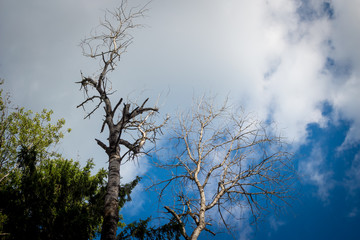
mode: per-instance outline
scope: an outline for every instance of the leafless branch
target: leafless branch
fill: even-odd
[[[242,112],[232,110],[227,104],[223,104],[220,108],[216,108],[208,99],[203,99],[190,114],[180,116],[177,123],[173,124],[172,132],[173,136],[172,141],[178,143],[174,145],[169,145],[164,160],[159,156],[156,165],[172,175],[168,178],[163,179],[152,185],[160,188],[160,199],[164,190],[172,186],[173,199],[180,199],[172,206],[167,206],[167,210],[172,214],[191,219],[194,227],[191,234],[185,233],[192,239],[196,239],[203,230],[208,231],[207,226],[216,218],[221,220],[226,229],[230,230],[230,222],[223,215],[223,209],[227,215],[235,217],[230,209],[248,207],[255,222],[270,208],[278,209],[292,197],[292,185],[295,173],[292,163],[292,156],[286,149],[286,143],[272,132],[271,126],[265,126],[261,122]],[[217,213],[210,211],[214,206],[218,206]]]
[[[186,233],[185,226],[182,220],[181,219],[181,218],[177,213],[167,206],[163,207],[177,220],[181,227],[182,234],[186,240],[190,239],[188,235]]]
[[[124,102],[122,98],[113,100],[116,91],[112,91],[112,84],[108,78],[109,73],[115,70],[117,65],[129,46],[132,42],[133,38],[131,34],[132,30],[142,26],[137,20],[145,15],[147,9],[147,5],[140,7],[128,7],[128,0],[122,0],[119,7],[112,11],[107,10],[104,17],[97,28],[86,38],[82,40],[80,44],[84,56],[92,58],[99,62],[100,68],[94,76],[84,76],[81,71],[81,81],[77,82],[80,86],[80,90],[84,92],[85,100],[76,107],[85,109],[90,107],[84,118],[89,118],[99,109],[104,109],[103,115],[104,117],[100,131],[102,134],[107,128],[108,132],[106,145],[102,140],[95,139],[98,145],[107,153],[109,166],[108,183],[107,192],[105,198],[104,218],[101,239],[115,239],[117,226],[118,212],[118,195],[120,179],[120,167],[123,162],[149,152],[144,150],[146,141],[155,144],[156,135],[161,132],[161,128],[165,125],[167,119],[159,124],[155,119],[155,115],[159,112],[157,107],[147,107],[149,99],[148,98],[139,105],[129,102]],[[116,103],[113,108],[112,102]],[[92,105],[95,100],[96,103]]]

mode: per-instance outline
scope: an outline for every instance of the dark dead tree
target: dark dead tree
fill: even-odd
[[[255,222],[273,207],[278,210],[285,206],[293,196],[292,186],[295,174],[292,162],[292,154],[286,150],[286,144],[282,138],[274,134],[259,121],[249,115],[245,115],[242,111],[234,111],[226,104],[217,109],[210,99],[204,99],[187,115],[181,114],[171,130],[172,138],[164,158],[159,156],[156,163],[158,167],[166,170],[168,177],[158,181],[153,186],[159,191],[160,201],[166,195],[172,199],[172,205],[164,206],[166,212],[182,226],[181,233],[185,239],[197,239],[203,230],[215,235],[211,228],[214,223],[222,225],[231,232],[231,223],[244,217],[241,213],[248,212]]]
[[[94,104],[90,111],[86,113],[85,119],[93,115],[96,110],[103,108],[104,119],[101,128],[101,134],[106,128],[108,131],[108,137],[106,142],[96,139],[97,144],[105,151],[108,156],[109,165],[108,170],[108,181],[107,192],[105,197],[104,216],[101,237],[102,240],[114,240],[116,236],[117,225],[119,218],[119,208],[118,201],[120,182],[120,165],[129,159],[133,159],[140,154],[147,154],[143,151],[145,142],[155,142],[157,134],[166,121],[161,124],[156,124],[153,117],[158,111],[158,107],[146,107],[147,99],[140,104],[129,102],[124,102],[123,98],[118,99],[113,107],[110,96],[115,92],[111,90],[111,83],[107,77],[110,72],[114,71],[123,54],[132,41],[131,30],[140,26],[135,20],[143,16],[146,11],[146,6],[142,8],[128,8],[126,0],[123,0],[120,6],[113,11],[107,11],[104,19],[98,28],[93,32],[89,38],[85,38],[81,43],[84,56],[96,59],[100,62],[101,67],[99,73],[94,76],[85,76],[81,73],[82,80],[76,83],[81,85],[80,90],[84,91],[85,100],[76,107],[85,109],[85,106],[90,103]]]

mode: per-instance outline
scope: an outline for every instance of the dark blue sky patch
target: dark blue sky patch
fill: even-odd
[[[320,148],[321,151],[326,163],[325,163],[328,169],[333,169],[334,175],[335,180],[340,181],[344,178],[346,170],[348,167],[349,161],[351,162],[360,146],[349,149],[345,151],[340,151],[338,150],[344,141],[348,132],[350,128],[351,123],[348,121],[340,119],[335,122],[332,118],[331,115],[333,111],[333,107],[328,102],[324,102],[322,106],[322,114],[328,118],[329,122],[325,128],[321,128],[319,124],[315,123],[309,124],[307,127],[307,140],[305,145],[301,146],[297,154],[299,158],[305,159],[310,157],[314,147]]]
[[[301,21],[314,21],[317,17],[318,14],[317,14],[316,10],[312,8],[309,2],[309,0],[302,0],[297,10],[297,13]]]
[[[277,72],[279,67],[281,64],[281,59],[276,59],[271,62],[270,62],[269,66],[267,70],[264,74],[263,78],[265,79],[263,80],[270,80],[271,77]]]
[[[340,80],[349,78],[351,74],[353,69],[351,63],[350,63],[346,61],[337,61],[330,57],[327,57],[324,68],[325,71],[331,74],[334,79]]]
[[[332,105],[327,101],[326,101],[322,103],[321,106],[321,112],[323,116],[327,117],[331,117],[331,113],[333,113],[333,109],[334,110]]]
[[[331,117],[333,110],[331,104],[325,102],[322,107],[322,113],[330,119],[329,123],[326,127],[322,128],[317,124],[309,124],[307,128],[308,135],[307,144],[301,146],[297,154],[297,161],[307,161],[315,147],[320,148],[324,159],[323,166],[332,172],[331,180],[335,182],[333,189],[331,189],[328,202],[326,203],[316,196],[317,190],[316,186],[302,183],[299,187],[300,196],[298,200],[287,213],[279,217],[278,221],[282,223],[277,230],[272,228],[270,223],[266,222],[257,231],[254,239],[315,239],[360,239],[360,204],[360,188],[350,194],[344,183],[347,176],[347,172],[351,166],[356,154],[360,152],[360,144],[350,149],[339,151],[338,148],[343,142],[349,130],[351,123],[344,120],[333,121]]]
[[[338,148],[344,141],[351,126],[351,122],[340,119],[333,119],[334,113],[334,108],[330,103],[325,101],[319,107],[323,116],[329,120],[326,126],[322,127],[316,123],[309,124],[307,127],[308,136],[305,144],[301,146],[296,154],[296,162],[308,161],[314,148],[318,148],[322,151],[323,162],[321,168],[332,171],[331,180],[335,183],[329,194],[328,201],[324,202],[325,201],[317,196],[318,191],[318,187],[308,182],[301,181],[295,186],[297,193],[297,200],[292,202],[292,207],[288,208],[277,217],[272,211],[261,221],[257,227],[251,226],[249,235],[250,239],[260,240],[265,239],[273,240],[282,239],[308,239],[312,240],[323,239],[357,239],[360,235],[360,207],[356,207],[360,205],[360,189],[358,189],[350,195],[344,183],[347,176],[347,171],[351,168],[352,162],[355,156],[360,150],[360,145],[350,149],[339,151]],[[132,209],[125,209],[124,216],[128,223],[139,218],[145,219],[151,215],[155,219],[160,216],[165,217],[170,217],[166,215],[159,215],[163,210],[156,199],[156,194],[152,192],[147,192],[143,213],[139,215],[134,216],[130,213]],[[205,232],[201,234],[199,240],[208,239],[231,239],[230,235],[226,233],[226,229],[220,229],[214,226],[212,230],[219,231],[218,235],[214,237]],[[244,229],[249,227],[249,219],[244,219],[245,223],[239,229],[234,232],[234,236],[238,237]],[[160,171],[153,169],[155,175],[161,175]],[[153,224],[159,224],[163,220],[157,219]],[[273,222],[269,221],[271,217]]]
[[[270,224],[264,224],[260,227],[255,239],[267,239],[271,240],[284,239],[301,240],[306,239],[310,240],[327,239],[333,240],[344,239],[357,239],[360,235],[360,216],[349,217],[348,213],[349,209],[347,200],[345,198],[345,191],[342,189],[336,189],[337,195],[332,198],[332,204],[324,206],[322,202],[312,197],[311,195],[303,197],[298,204],[294,206],[288,213],[278,219],[284,224],[275,231],[271,228]]]
[[[300,162],[308,160],[314,147],[320,147],[323,154],[325,167],[333,171],[332,178],[336,183],[334,188],[330,192],[329,200],[326,204],[317,195],[317,187],[310,184],[305,184],[301,181],[295,186],[298,193],[298,199],[288,208],[277,217],[271,212],[261,221],[257,227],[252,224],[249,235],[250,239],[257,240],[270,239],[268,240],[287,239],[301,240],[306,239],[312,240],[323,239],[335,240],[340,239],[357,239],[360,235],[360,209],[359,205],[360,193],[359,189],[350,196],[343,182],[346,177],[346,172],[350,167],[355,155],[360,151],[360,145],[355,148],[344,151],[337,151],[338,147],[342,144],[352,123],[341,119],[336,121],[332,120],[333,112],[333,106],[328,102],[324,102],[320,107],[322,114],[329,119],[328,124],[323,128],[318,124],[314,123],[307,126],[308,138],[305,145],[301,146],[299,150],[296,154],[296,160]],[[123,213],[127,223],[140,218],[144,219],[151,216],[155,219],[154,224],[160,224],[163,220],[155,218],[161,216],[166,218],[170,216],[158,214],[164,211],[159,204],[154,193],[147,191],[144,208],[142,214],[134,216],[130,213],[132,209],[126,209]],[[214,226],[212,229],[219,232],[214,238],[205,232],[200,235],[199,240],[208,239],[231,239],[231,236],[227,233],[225,229],[220,229]],[[249,219],[244,219],[245,223],[239,229],[234,232],[234,236],[239,237],[244,228],[249,226]],[[275,222],[275,228],[273,223],[271,223],[270,218]],[[157,169],[155,175],[161,173]]]
[[[325,1],[321,4],[321,8],[319,9],[314,9],[309,0],[301,0],[300,6],[298,7],[297,12],[297,13],[301,21],[309,22],[325,17],[332,20],[335,18],[334,10],[332,4],[329,2]]]
[[[334,11],[333,7],[330,2],[324,2],[323,5],[323,14],[327,16],[329,19],[333,19],[335,18]]]

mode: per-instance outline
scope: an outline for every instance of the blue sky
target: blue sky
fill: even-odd
[[[126,97],[140,101],[148,97],[160,107],[160,118],[190,108],[193,97],[204,93],[217,95],[219,99],[229,96],[231,103],[243,106],[247,112],[255,113],[259,119],[276,122],[279,130],[292,143],[299,177],[299,199],[283,214],[277,217],[271,215],[255,228],[245,221],[241,222],[235,236],[240,239],[360,239],[360,101],[358,96],[360,92],[360,14],[360,2],[356,0],[255,0],[251,1],[221,0],[185,0],[179,1],[153,0],[149,7],[148,16],[141,20],[146,26],[133,32],[134,40],[124,57],[117,71],[110,75],[114,89],[118,89],[115,97]],[[74,83],[80,79],[80,71],[90,75],[97,71],[98,64],[82,56],[78,44],[99,22],[104,10],[116,7],[119,1],[111,0],[46,1],[42,0],[0,0],[0,77],[5,79],[5,89],[11,93],[14,104],[38,111],[44,108],[53,109],[57,118],[64,117],[72,131],[57,148],[64,155],[84,163],[89,158],[94,158],[97,168],[106,167],[106,155],[96,144],[94,138],[107,138],[100,135],[101,114],[87,121],[83,120],[84,112],[76,107],[84,98]],[[134,200],[123,212],[130,220],[146,214],[148,206],[155,206],[142,190],[144,186],[140,185],[134,193]],[[149,159],[141,158],[138,164],[127,164],[121,169],[125,181],[130,181],[135,175],[144,175],[151,170]],[[145,3],[140,0],[133,0],[132,4]]]
[[[316,123],[308,124],[306,131],[307,137],[305,143],[301,144],[295,154],[294,158],[297,169],[299,180],[295,187],[297,194],[297,199],[291,202],[292,206],[284,209],[282,213],[278,215],[271,211],[256,225],[245,220],[237,225],[240,230],[232,232],[236,239],[358,239],[360,232],[359,228],[360,224],[359,206],[360,202],[359,179],[360,153],[359,155],[360,144],[355,144],[350,147],[343,148],[342,145],[351,126],[351,122],[341,119],[336,120],[332,119],[333,110],[329,104],[325,103],[322,110],[322,114],[330,119],[327,127],[322,127]],[[139,202],[130,203],[122,212],[130,221],[135,220],[140,216],[144,218],[151,216],[158,216],[157,212],[163,212],[162,205],[150,200],[155,197],[152,193],[148,193],[140,204],[142,210],[134,213],[134,208]],[[199,239],[227,239],[232,237],[222,228],[213,228],[220,232],[214,237],[207,233],[203,233]],[[150,175],[158,175],[158,171]],[[156,171],[154,168],[149,171]]]

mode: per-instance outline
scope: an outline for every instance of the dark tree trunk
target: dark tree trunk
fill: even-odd
[[[102,133],[107,126],[109,133],[108,144],[96,139],[97,144],[104,149],[109,158],[108,179],[107,193],[105,197],[104,216],[101,234],[101,240],[115,240],[118,226],[119,214],[120,165],[123,158],[134,159],[141,152],[146,141],[155,142],[156,134],[162,126],[166,123],[167,118],[162,125],[156,126],[154,121],[151,120],[151,116],[159,110],[155,107],[145,108],[146,100],[140,105],[127,103],[123,103],[122,111],[120,111],[123,99],[121,97],[113,109],[110,100],[108,96],[114,93],[107,79],[107,73],[114,71],[117,64],[120,60],[120,56],[123,54],[133,38],[126,32],[141,25],[134,23],[135,19],[143,16],[146,10],[146,6],[135,11],[134,7],[128,11],[126,8],[127,4],[127,0],[122,0],[119,7],[112,12],[108,11],[109,16],[105,16],[105,20],[101,23],[100,27],[104,29],[97,34],[83,40],[81,44],[85,56],[97,59],[100,59],[100,63],[102,67],[100,73],[96,78],[90,77],[85,77],[81,73],[82,79],[79,83],[87,98],[80,104],[76,107],[84,107],[87,103],[98,101],[94,108],[84,118],[89,118],[98,109],[102,106],[104,107],[105,118],[102,124],[101,131]],[[120,156],[120,146],[123,146],[124,152]],[[119,115],[119,121],[114,121],[114,116]],[[92,95],[90,93],[89,88],[96,92]],[[112,17],[115,22],[110,21],[107,17]],[[133,139],[133,141],[127,139]]]
[[[101,235],[101,240],[113,240],[116,238],[116,234],[119,218],[119,205],[118,201],[120,181],[120,165],[121,159],[119,153],[119,148],[115,152],[110,155],[109,162],[109,168],[108,179],[107,192],[105,196],[104,217]]]

